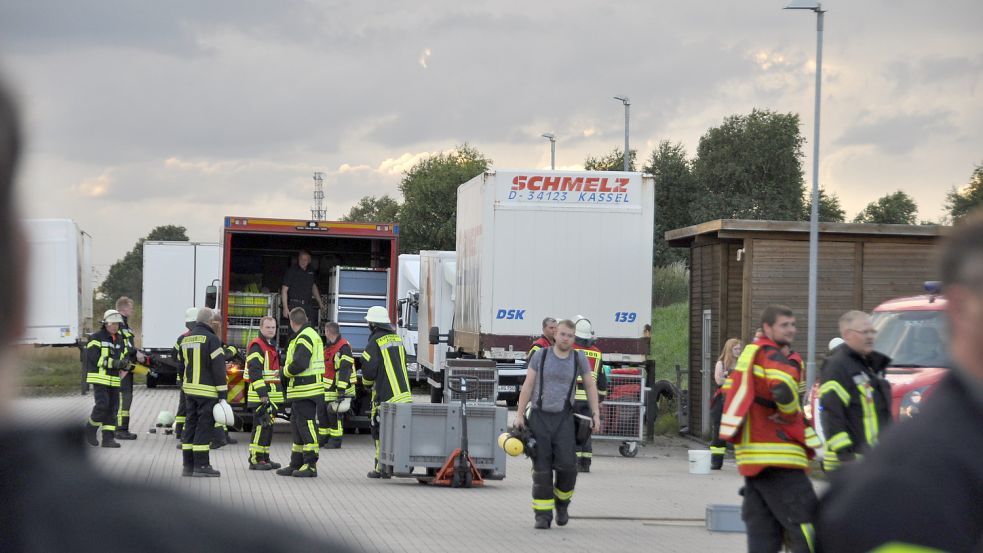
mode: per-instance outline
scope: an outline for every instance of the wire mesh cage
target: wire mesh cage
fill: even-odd
[[[444,385],[445,401],[452,403],[460,402],[462,394],[451,390],[447,383],[461,376],[470,376],[477,379],[477,383],[473,390],[469,391],[466,400],[470,403],[485,403],[494,404],[497,399],[498,385],[498,375],[496,362],[487,360],[471,359],[473,360],[448,360],[445,366],[445,378]]]
[[[601,428],[592,434],[594,438],[635,442],[642,442],[644,429],[644,399],[645,381],[644,370],[630,369],[613,369],[607,377],[608,387],[608,394],[603,400],[601,406]]]

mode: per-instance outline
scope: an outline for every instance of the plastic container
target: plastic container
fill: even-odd
[[[710,531],[719,532],[746,532],[746,527],[744,522],[741,517],[741,507],[736,505],[726,505],[712,504],[706,506],[706,529]]]
[[[710,474],[711,458],[711,452],[708,450],[688,450],[689,460],[689,474]]]

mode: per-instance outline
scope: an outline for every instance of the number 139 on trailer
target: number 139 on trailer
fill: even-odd
[[[615,322],[622,323],[632,323],[636,321],[637,317],[637,312],[616,312],[614,315]]]

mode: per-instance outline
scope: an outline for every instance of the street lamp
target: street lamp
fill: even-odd
[[[623,159],[623,171],[628,172],[629,170],[629,121],[630,99],[626,96],[617,96],[613,98],[620,101],[624,104],[625,112],[625,141]]]
[[[816,346],[818,239],[819,199],[819,179],[818,175],[819,159],[820,115],[822,55],[824,20],[824,11],[817,0],[789,0],[784,9],[815,11],[817,17],[817,40],[814,125],[813,154],[813,172],[811,198],[809,270],[808,309],[807,380],[807,391],[812,390],[816,375]]]
[[[550,141],[551,149],[551,170],[555,170],[555,145],[556,141],[554,133],[545,133],[540,136],[548,139]]]

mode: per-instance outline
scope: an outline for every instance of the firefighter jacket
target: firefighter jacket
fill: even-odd
[[[857,453],[862,453],[877,443],[879,434],[891,420],[891,390],[889,382],[884,378],[884,370],[890,362],[889,358],[877,352],[865,356],[845,346],[837,349],[826,361],[821,375],[820,398],[822,425],[826,438],[827,448],[836,453],[841,460],[847,460]]]
[[[603,400],[607,394],[608,388],[606,375],[603,370],[602,355],[601,350],[594,345],[589,346],[582,344],[577,341],[573,347],[575,350],[583,352],[589,363],[593,379],[597,387],[599,399]],[[582,377],[578,376],[577,381],[577,386],[575,394],[575,400],[580,401],[586,401],[588,400]]]
[[[128,317],[123,316],[123,323],[120,324],[118,333],[123,337],[127,350],[127,358],[133,363],[137,363],[136,354],[137,350],[135,344],[135,336],[128,324]]]
[[[90,384],[98,384],[118,388],[120,384],[119,369],[126,361],[127,357],[126,340],[119,332],[111,335],[104,325],[100,330],[92,334],[86,346],[85,351],[86,382]]]
[[[405,359],[406,355],[400,338],[387,327],[376,327],[370,336],[365,350],[362,355],[362,381],[365,386],[372,386],[372,400],[376,405],[387,402],[394,403],[408,403],[412,402]]]
[[[248,385],[247,402],[251,407],[261,403],[262,398],[267,398],[276,405],[281,405],[284,400],[280,379],[280,367],[279,356],[274,346],[262,336],[252,339],[247,348],[246,368],[244,378]]]
[[[344,337],[339,337],[337,341],[326,345],[324,349],[325,370],[324,375],[324,396],[326,401],[335,401],[344,396],[349,395],[349,389],[354,394],[354,380],[355,375],[353,354],[349,343]]]
[[[182,389],[187,396],[226,399],[228,390],[225,360],[225,351],[221,340],[215,335],[210,326],[202,323],[196,323],[189,333],[180,340],[181,362],[183,366],[183,378]]]
[[[173,347],[172,352],[173,358],[178,366],[176,373],[176,382],[180,387],[182,383],[184,369],[183,368],[183,357],[181,349],[181,340],[185,337],[190,334],[191,330],[189,329],[183,332],[177,339]]]
[[[798,392],[802,374],[796,365],[789,361],[774,342],[766,338],[761,338],[745,348],[728,380],[724,409],[720,426],[720,438],[734,443],[739,473],[745,476],[755,476],[767,467],[775,467],[806,470],[816,448],[821,444],[813,429],[805,424]]]
[[[304,325],[295,335],[289,344],[283,369],[283,379],[285,383],[285,402],[301,399],[313,399],[320,402],[324,392],[322,381],[324,369],[324,348],[322,339],[310,325]]]
[[[551,347],[553,344],[545,335],[541,335],[538,339],[534,341],[526,356],[526,360],[530,360],[532,356],[538,349]]]

